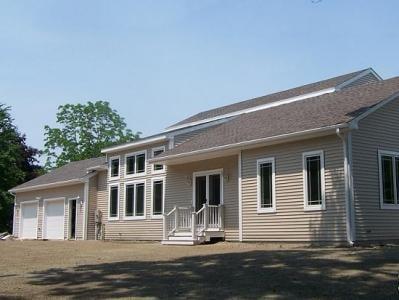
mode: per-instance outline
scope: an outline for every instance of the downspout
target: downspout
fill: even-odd
[[[348,144],[347,140],[348,138],[348,134],[342,132],[338,127],[336,131],[337,136],[341,139],[343,143],[344,163],[344,173],[345,197],[346,219],[346,225],[347,241],[350,246],[354,245],[352,211],[352,187],[350,178],[351,162],[348,149]]]
[[[239,241],[242,242],[243,240],[243,227],[242,208],[242,151],[240,151],[238,157],[238,195],[239,215]]]
[[[89,183],[90,179],[87,179],[84,184],[84,214],[83,233],[83,240],[87,240],[87,234],[88,216],[88,212],[89,190]]]

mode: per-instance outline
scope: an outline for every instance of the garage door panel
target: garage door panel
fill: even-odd
[[[36,202],[34,203],[22,203],[21,206],[21,238],[26,239],[36,239],[37,237],[37,204]]]
[[[45,201],[45,211],[44,222],[45,220],[44,229],[45,232],[44,237],[46,239],[64,239],[64,200],[59,200],[55,201]]]

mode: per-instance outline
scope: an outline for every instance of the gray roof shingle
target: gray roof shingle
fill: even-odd
[[[353,78],[363,72],[367,70],[367,69],[362,70],[347,74],[317,82],[301,86],[287,90],[248,100],[243,101],[236,103],[201,112],[172,125],[171,127],[177,126],[210,118],[258,106],[281,100],[306,94],[319,91],[325,89],[335,87]]]
[[[106,161],[105,157],[99,157],[97,158],[87,159],[85,160],[72,162],[65,165],[59,168],[53,170],[45,174],[34,179],[24,183],[14,188],[11,190],[33,187],[40,185],[47,184],[56,183],[71,180],[84,178],[87,174],[87,169],[93,167],[104,165]]]
[[[227,122],[216,127],[211,128],[161,155],[160,158],[199,150],[204,150],[216,147],[272,137],[308,130],[316,129],[349,122],[358,116],[382,101],[399,92],[399,77],[395,77],[387,80],[366,84],[324,95],[274,107],[241,115]]]

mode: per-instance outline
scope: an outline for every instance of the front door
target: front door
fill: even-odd
[[[223,202],[222,197],[222,175],[220,171],[216,172],[209,171],[211,172],[201,172],[194,175],[194,197],[195,210],[197,211],[202,208],[203,204],[207,203],[209,205],[218,205]]]

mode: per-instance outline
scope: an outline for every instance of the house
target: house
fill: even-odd
[[[103,149],[104,157],[74,162],[12,189],[15,196],[14,235],[22,239],[87,239],[154,240],[169,244],[196,244],[215,238],[222,238],[228,241],[256,241],[358,243],[376,241],[399,240],[399,99],[399,77],[384,80],[371,68],[199,113],[171,126],[161,133],[132,142]]]

